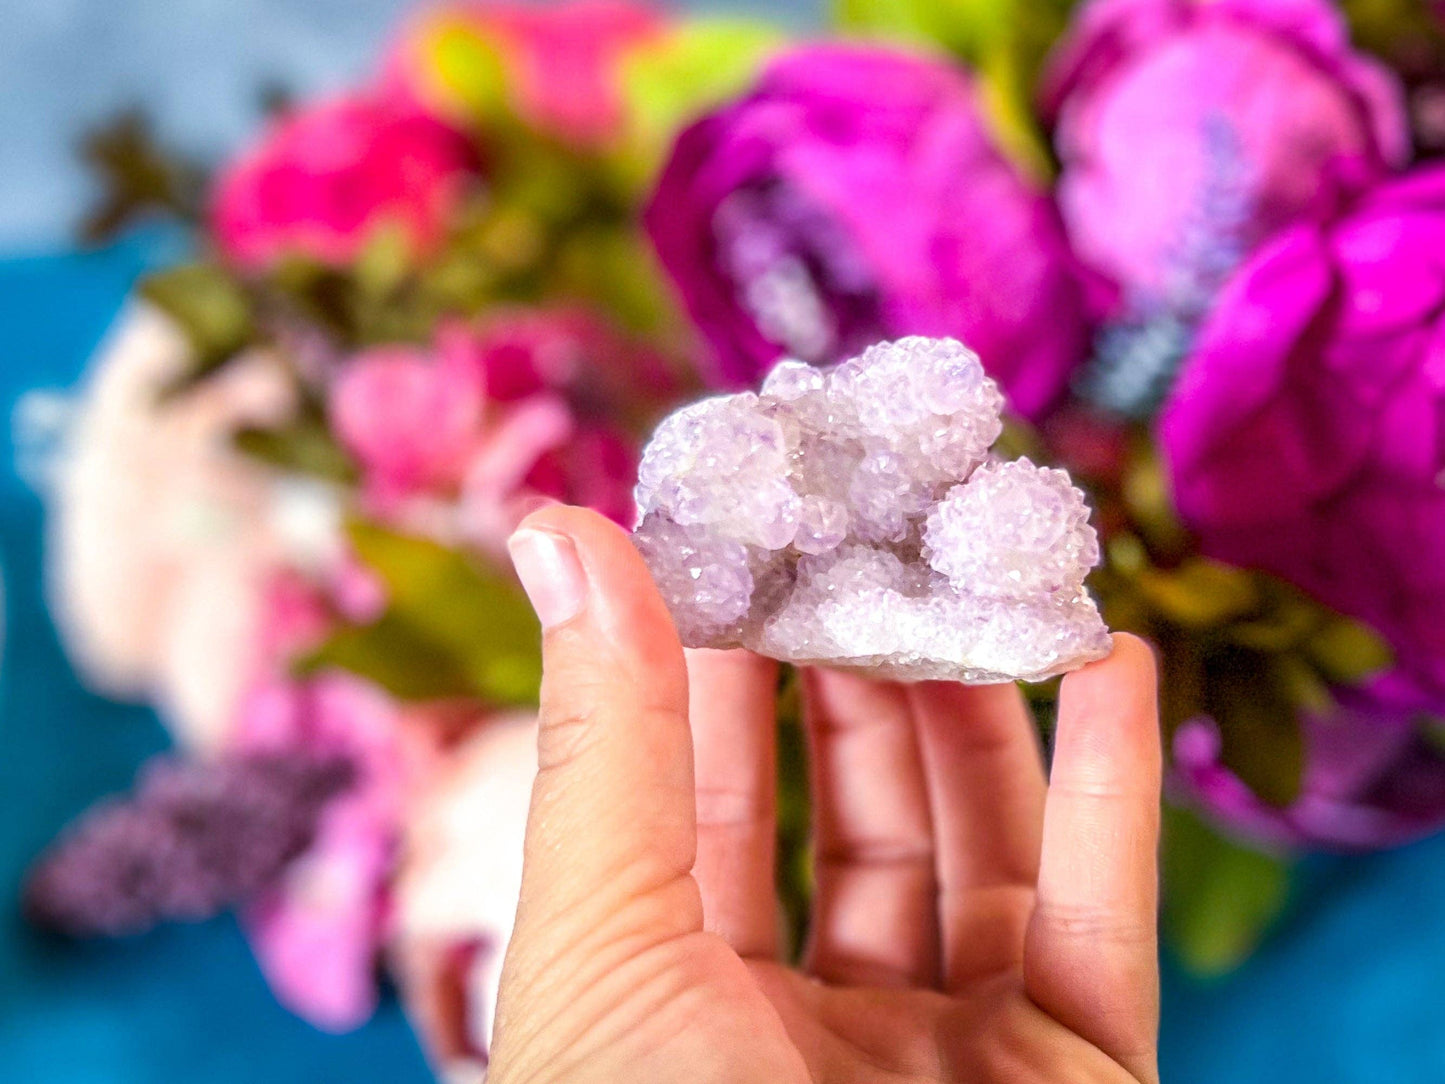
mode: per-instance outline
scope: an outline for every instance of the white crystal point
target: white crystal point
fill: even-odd
[[[634,537],[688,647],[745,647],[784,661],[851,668],[898,680],[940,679],[976,683],[1046,679],[1109,653],[1109,634],[1083,582],[1100,555],[1085,498],[1062,470],[988,458],[1002,428],[1003,398],[974,353],[955,340],[911,337],[878,345],[829,370],[786,359],[764,379],[760,392],[717,397],[680,409],[660,425],[644,453],[636,495],[640,519]]]
[[[1096,534],[1089,522],[1090,511],[1082,495],[1063,470],[1036,467],[1028,458],[1016,461],[989,463],[978,468],[965,483],[956,486],[928,512],[923,535],[923,555],[933,568],[947,576],[958,588],[983,596],[1026,600],[1037,596],[1077,593],[1100,556]]]

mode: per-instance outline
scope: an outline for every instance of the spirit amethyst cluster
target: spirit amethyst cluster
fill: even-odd
[[[974,353],[952,339],[909,338],[876,346],[830,370],[784,360],[768,375],[759,391],[706,399],[665,419],[643,455],[636,498],[641,520],[634,536],[688,646],[742,646],[787,661],[850,667],[901,680],[949,679],[973,683],[1045,679],[1108,653],[1110,638],[1083,581],[1100,556],[1084,497],[1061,471],[989,456],[1001,429],[1002,396]]]

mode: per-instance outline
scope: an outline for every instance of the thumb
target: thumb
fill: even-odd
[[[603,517],[584,509],[554,506],[530,515],[508,543],[515,567],[543,626],[543,669],[538,740],[538,770],[528,822],[516,937],[565,919],[567,930],[592,941],[656,941],[702,925],[690,874],[696,848],[695,797],[684,656],[670,618],[644,564],[624,532]],[[668,908],[629,908],[629,902],[678,888],[683,890]],[[637,929],[639,911],[659,930]]]

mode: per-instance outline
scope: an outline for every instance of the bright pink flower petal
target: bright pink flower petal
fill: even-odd
[[[1310,592],[1325,604],[1372,625],[1389,639],[1402,665],[1430,688],[1445,691],[1445,485],[1445,277],[1438,257],[1445,238],[1445,170],[1429,168],[1384,185],[1364,198],[1350,214],[1328,226],[1300,226],[1283,235],[1244,266],[1220,298],[1160,415],[1159,433],[1178,509],[1206,552],[1225,561],[1274,573]]]
[[[333,387],[330,406],[331,421],[340,441],[361,463],[367,490],[383,504],[426,489],[457,484],[483,421],[483,391],[478,374],[458,365],[440,364],[428,354],[407,348],[380,347],[349,361]]]
[[[379,227],[397,227],[418,254],[442,241],[450,216],[479,169],[475,147],[459,132],[436,119],[393,99],[365,95],[325,102],[284,117],[270,129],[259,144],[222,174],[212,195],[211,232],[223,255],[241,269],[259,272],[285,256],[303,256],[329,265],[342,265],[354,260]]]
[[[290,867],[284,882],[248,907],[243,917],[260,966],[281,1002],[319,1027],[340,1031],[361,1025],[376,1005],[376,971],[387,918],[388,885],[393,869],[407,789],[416,766],[405,745],[406,728],[396,705],[382,691],[348,674],[324,674],[305,683],[277,683],[256,688],[238,725],[236,747],[242,751],[295,750],[348,757],[358,774],[352,789],[326,809],[313,846]]]

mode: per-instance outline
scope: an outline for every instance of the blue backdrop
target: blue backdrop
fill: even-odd
[[[10,1084],[145,1084],[366,1081],[406,1084],[431,1079],[397,1005],[390,1001],[371,1025],[342,1039],[322,1035],[291,1017],[271,1000],[234,921],[175,927],[122,943],[69,944],[37,935],[23,926],[15,904],[22,869],[64,823],[98,796],[126,787],[139,761],[166,744],[163,732],[151,712],[106,702],[82,690],[67,664],[44,608],[41,579],[41,505],[17,477],[8,448],[0,478],[0,555],[5,577],[5,632],[0,683],[0,1080]],[[17,397],[33,387],[71,385],[140,269],[149,246],[133,243],[97,254],[0,262],[0,418],[10,419]]]
[[[38,936],[21,925],[14,900],[24,865],[67,820],[97,796],[126,786],[138,761],[164,745],[164,734],[149,711],[111,704],[84,692],[69,669],[45,611],[41,586],[41,505],[16,475],[13,455],[6,452],[0,475],[0,555],[6,580],[3,664],[0,673],[0,1080],[9,1084],[144,1084],[343,1081],[400,1084],[428,1079],[419,1051],[394,1001],[369,1026],[347,1037],[325,1037],[291,1018],[271,1001],[235,925],[228,920],[162,931],[120,944],[64,944]],[[1445,1023],[1439,991],[1445,966],[1445,843],[1445,836],[1395,853],[1312,864],[1291,917],[1249,964],[1226,981],[1201,985],[1166,971],[1163,1077],[1169,1084],[1374,1082],[1437,1084],[1445,1080]],[[70,386],[155,246],[137,241],[104,251],[0,263],[0,419],[11,417],[17,397],[32,388]]]

